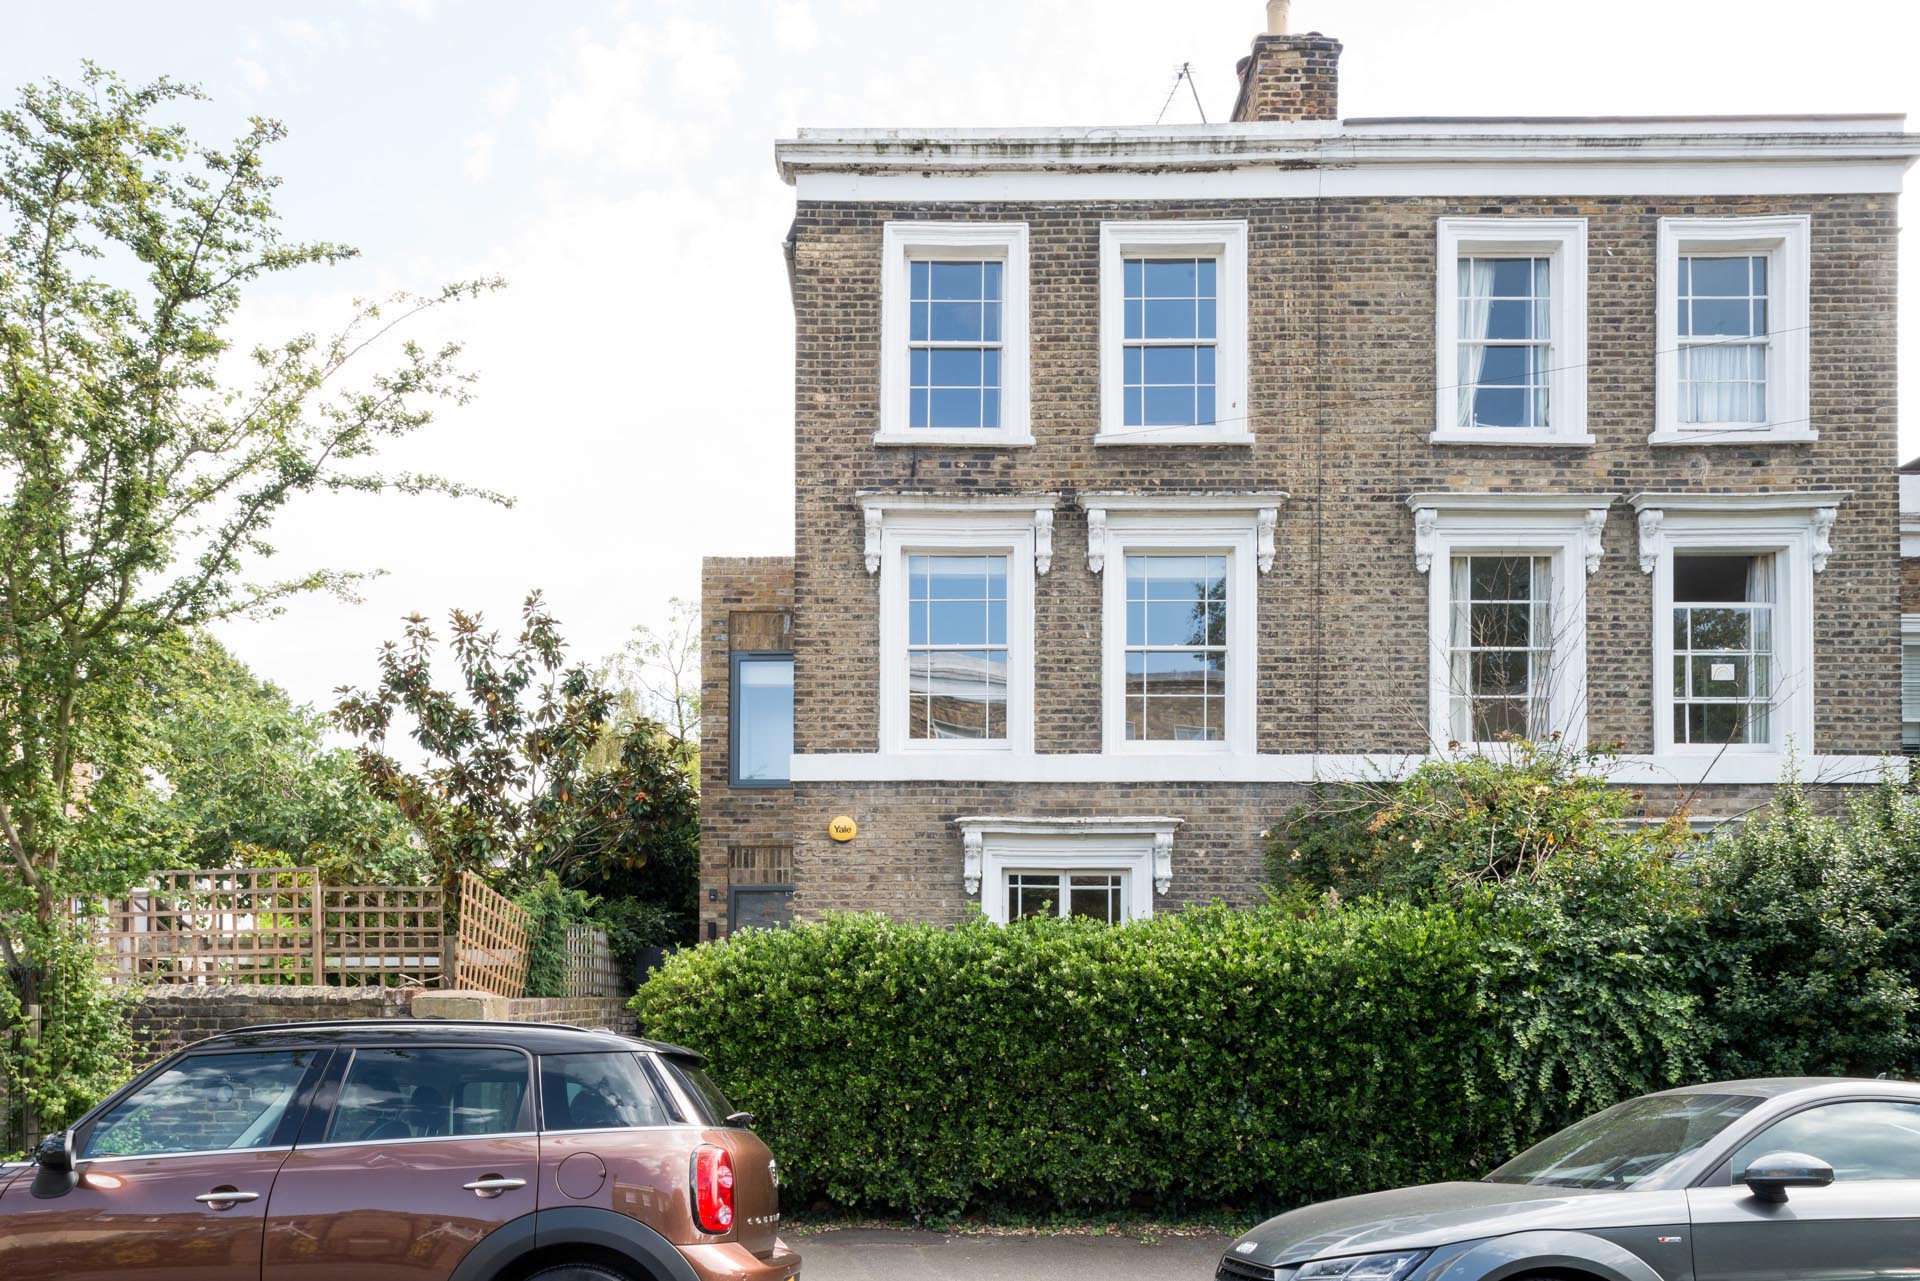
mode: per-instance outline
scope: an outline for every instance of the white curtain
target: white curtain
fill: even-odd
[[[1680,354],[1683,363],[1682,376],[1688,385],[1683,407],[1686,422],[1703,423],[1761,422],[1766,420],[1764,399],[1765,347],[1742,342],[1706,342],[1684,348]]]
[[[1468,258],[1459,262],[1458,291],[1460,300],[1458,376],[1458,426],[1467,427],[1473,424],[1475,395],[1486,358],[1492,287],[1495,264],[1493,260]]]
[[[1470,558],[1463,556],[1451,557],[1449,661],[1450,738],[1461,743],[1473,742],[1472,708]]]
[[[1770,742],[1770,711],[1774,696],[1775,678],[1772,649],[1776,562],[1773,556],[1754,556],[1749,560],[1745,598],[1749,603],[1761,607],[1752,611],[1752,634],[1750,638],[1753,667],[1747,741],[1751,743]]]

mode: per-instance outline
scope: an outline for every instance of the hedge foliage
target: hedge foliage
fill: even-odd
[[[706,1051],[738,1105],[756,1113],[800,1204],[822,1196],[841,1206],[934,1215],[978,1208],[1281,1205],[1485,1170],[1593,1085],[1556,1058],[1567,1046],[1529,1027],[1542,1002],[1526,920],[1484,902],[1358,905],[1330,911],[1194,909],[1119,928],[1051,920],[943,929],[851,915],[778,932],[752,932],[677,955],[635,998],[644,1032]],[[1663,1052],[1662,1012],[1632,1005],[1595,1012],[1592,1022],[1634,1062],[1633,1084],[1656,1084],[1683,1062]]]
[[[1200,907],[1117,928],[1058,920],[938,928],[849,915],[776,932],[750,931],[676,955],[634,998],[643,1032],[699,1048],[780,1157],[793,1203],[936,1216],[971,1210],[1279,1209],[1311,1200],[1478,1173],[1536,1139],[1613,1101],[1676,1084],[1757,1074],[1916,1072],[1920,1067],[1920,793],[1895,777],[1856,800],[1846,821],[1814,814],[1797,786],[1783,786],[1769,810],[1708,842],[1695,839],[1681,814],[1657,824],[1626,823],[1633,797],[1597,783],[1592,756],[1519,745],[1508,760],[1433,763],[1389,790],[1353,789],[1274,828],[1275,901],[1254,912]]]

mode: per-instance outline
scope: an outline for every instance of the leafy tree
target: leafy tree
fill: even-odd
[[[394,803],[419,830],[449,902],[454,902],[460,873],[469,870],[508,885],[525,884],[552,870],[564,886],[598,894],[651,898],[691,921],[697,865],[697,797],[678,760],[673,738],[651,721],[615,722],[615,698],[588,667],[568,664],[559,627],[536,591],[524,602],[520,631],[509,645],[476,614],[452,611],[448,647],[461,687],[445,690],[436,684],[441,642],[422,616],[408,618],[403,640],[382,647],[379,684],[371,690],[341,689],[337,723],[361,738],[360,763],[376,794]],[[386,749],[399,717],[427,762],[419,770],[405,767]],[[596,769],[593,756],[610,735],[617,735],[618,756]]]
[[[637,625],[625,646],[602,665],[599,675],[614,692],[618,726],[638,719],[660,723],[673,741],[675,755],[697,787],[700,717],[700,616],[698,602],[675,597],[669,601],[667,622],[662,626]],[[621,753],[623,734],[611,733],[596,750],[594,764],[611,766]]]
[[[198,867],[270,864],[314,865],[335,883],[418,883],[427,873],[425,856],[400,810],[372,793],[350,749],[326,746],[327,719],[309,707],[295,705],[280,688],[260,680],[217,641],[202,633],[180,637],[157,694],[159,742],[165,753],[154,764],[153,804],[181,834],[180,865]]]
[[[470,388],[454,347],[400,343],[387,366],[351,384],[348,378],[410,319],[494,287],[494,281],[453,286],[436,295],[359,304],[333,337],[304,334],[255,350],[238,378],[228,358],[233,315],[249,286],[287,271],[342,262],[355,252],[340,244],[291,240],[280,226],[266,153],[285,135],[280,123],[257,119],[230,147],[207,146],[164,117],[202,95],[170,79],[134,87],[89,64],[79,85],[30,85],[0,115],[0,868],[0,948],[17,1006],[43,1005],[42,978],[60,958],[59,923],[72,899],[115,890],[167,846],[141,829],[148,788],[143,771],[161,754],[154,695],[167,638],[232,614],[270,612],[294,592],[352,589],[356,574],[311,568],[281,579],[256,579],[274,521],[290,502],[317,491],[473,493],[434,475],[382,474],[370,462],[381,446],[426,426],[437,403],[463,401]]]

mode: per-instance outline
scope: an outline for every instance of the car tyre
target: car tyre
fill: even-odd
[[[528,1276],[525,1281],[630,1281],[629,1277],[624,1273],[602,1265],[589,1263],[566,1263],[542,1269]]]

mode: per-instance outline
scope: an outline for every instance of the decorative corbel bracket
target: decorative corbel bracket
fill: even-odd
[[[1053,554],[1053,537],[1054,511],[1051,506],[1036,507],[1034,512],[1035,568],[1037,574],[1046,575],[1050,570]]]
[[[1152,866],[1155,891],[1163,895],[1169,893],[1172,881],[1172,861],[1173,831],[1162,830],[1154,834],[1153,843]]]
[[[870,506],[865,509],[864,540],[864,550],[866,571],[871,575],[876,574],[880,568],[882,557],[882,538],[883,512],[878,506]]]
[[[1429,506],[1415,509],[1415,559],[1417,571],[1424,574],[1429,572],[1434,556],[1434,548],[1438,517],[1438,510]]]
[[[1660,536],[1665,514],[1661,508],[1647,508],[1639,511],[1638,522],[1640,568],[1644,574],[1653,574],[1658,560],[1661,540]]]
[[[1813,544],[1810,557],[1812,571],[1817,574],[1823,572],[1832,553],[1831,532],[1837,517],[1837,507],[1816,508],[1811,514],[1811,526],[1813,534]]]
[[[963,831],[963,876],[965,891],[968,895],[977,895],[980,891],[983,875],[984,831],[970,828]]]
[[[1271,572],[1275,557],[1275,535],[1277,524],[1277,507],[1260,508],[1257,513],[1257,558],[1259,573],[1264,574]]]
[[[1101,507],[1089,507],[1087,511],[1087,560],[1089,572],[1100,575],[1106,563],[1108,511]]]
[[[1587,511],[1584,520],[1585,546],[1585,570],[1588,575],[1596,573],[1604,552],[1603,533],[1609,510],[1605,508],[1592,508]]]

